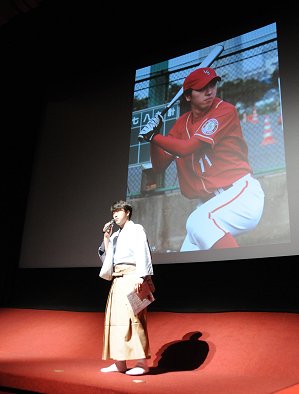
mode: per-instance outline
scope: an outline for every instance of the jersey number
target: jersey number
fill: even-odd
[[[205,157],[201,157],[198,162],[199,162],[201,173],[204,173],[205,171],[205,162],[210,168],[212,165],[212,164],[208,156],[206,155],[203,156]]]

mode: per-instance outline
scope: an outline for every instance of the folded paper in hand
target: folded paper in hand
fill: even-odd
[[[142,283],[141,291],[138,293],[135,291],[130,292],[127,296],[128,299],[135,315],[136,315],[154,301],[155,299],[148,285],[147,281],[144,281],[143,285]]]

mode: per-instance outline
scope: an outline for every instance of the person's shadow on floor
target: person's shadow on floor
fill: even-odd
[[[181,340],[171,342],[163,346],[157,353],[153,365],[150,369],[149,374],[158,374],[173,371],[182,371],[195,370],[203,364],[207,357],[209,350],[209,346],[207,342],[198,340],[202,335],[201,331],[186,333]]]

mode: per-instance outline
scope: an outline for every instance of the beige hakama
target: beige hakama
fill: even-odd
[[[127,294],[134,290],[134,286],[136,281],[136,269],[135,265],[121,264],[117,264],[114,269],[113,279],[107,301],[106,307],[103,346],[102,359],[124,360],[133,360],[146,358],[150,358],[150,352],[147,328],[147,313],[146,308],[137,315],[134,315],[132,308],[127,298]]]

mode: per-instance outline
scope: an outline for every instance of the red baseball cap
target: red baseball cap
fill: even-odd
[[[216,73],[214,69],[207,67],[205,68],[201,68],[197,69],[189,74],[186,78],[183,84],[183,90],[185,91],[189,89],[199,90],[206,86],[208,83],[214,79],[218,81],[222,80],[221,79]]]

